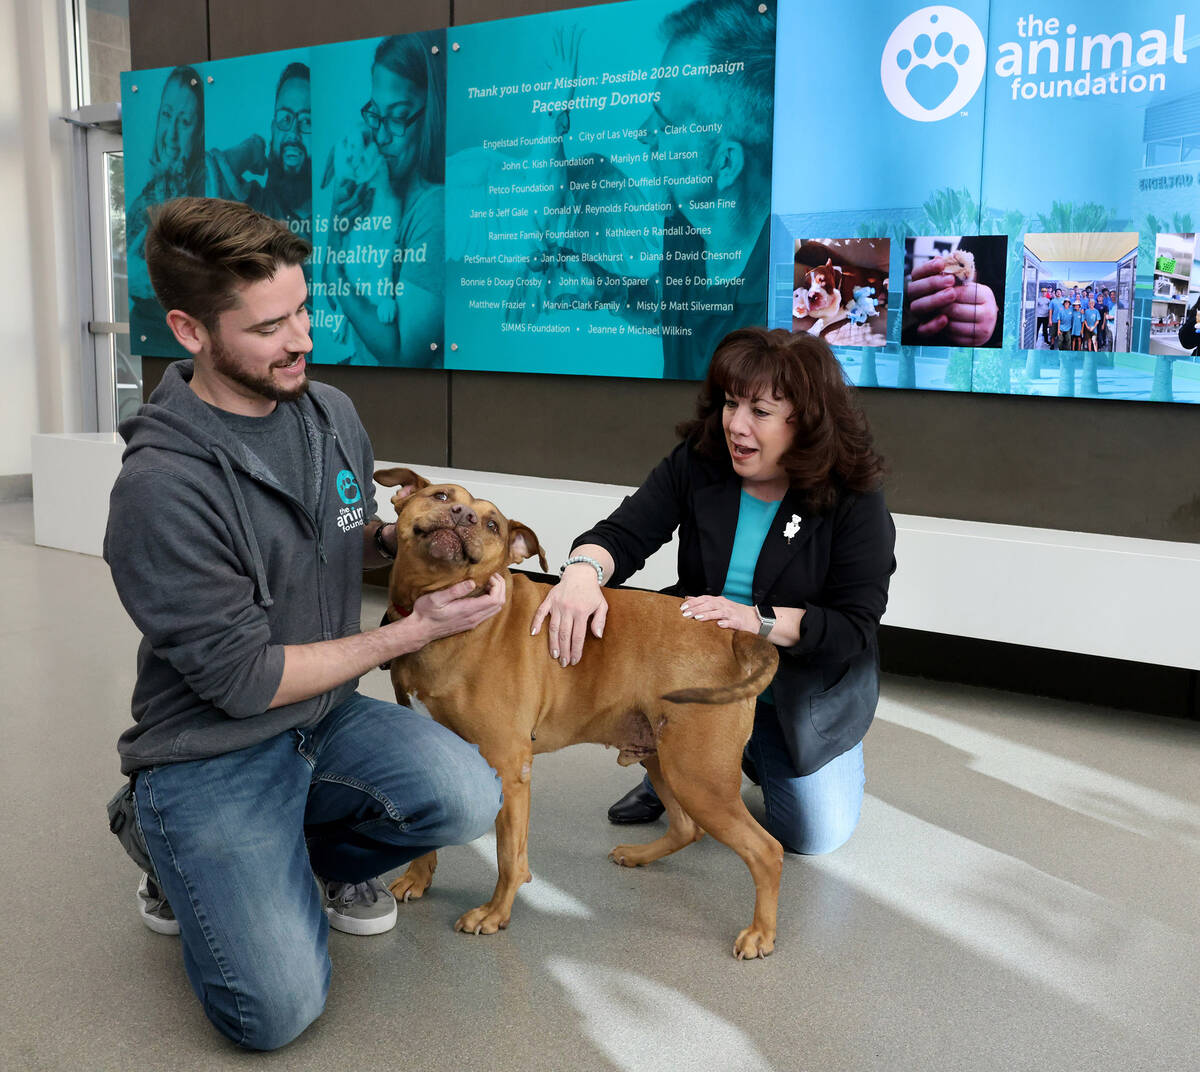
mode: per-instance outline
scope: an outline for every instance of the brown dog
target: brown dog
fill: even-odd
[[[471,631],[438,640],[391,663],[391,678],[399,701],[420,700],[436,720],[477,746],[503,780],[503,805],[496,821],[498,880],[490,901],[462,915],[455,928],[470,933],[492,933],[507,926],[518,887],[530,879],[527,851],[532,756],[584,741],[617,747],[621,765],[643,762],[669,816],[667,833],[647,845],[618,845],[609,857],[622,866],[646,865],[699,839],[705,831],[735,850],[749,867],[757,890],[752,924],[738,935],[733,952],[739,958],[766,957],[773,948],[783,848],[751,817],[741,798],[740,756],[752,729],[755,698],[773,677],[779,656],[773,644],[745,632],[721,630],[715,623],[683,622],[677,598],[630,590],[606,591],[609,609],[604,638],[589,638],[579,664],[565,669],[549,658],[544,637],[529,634],[532,616],[551,586],[505,572],[508,566],[537,554],[544,573],[547,560],[534,532],[455,484],[433,485],[407,468],[376,471],[376,482],[399,489],[391,498],[397,512],[397,555],[391,571],[389,620],[405,615],[419,596],[471,578],[482,591],[492,573],[504,573],[509,591],[503,610]],[[433,852],[414,860],[390,888],[400,901],[421,896],[430,884],[437,860]]]

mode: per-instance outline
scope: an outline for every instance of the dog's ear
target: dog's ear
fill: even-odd
[[[843,272],[841,268],[837,266],[831,266],[834,277],[834,286],[840,288],[842,284]]]
[[[425,487],[429,486],[430,482],[410,469],[402,467],[394,467],[386,469],[377,470],[373,475],[375,481],[382,486],[400,488],[391,497],[390,501],[398,515],[401,511],[404,501],[415,492]]]
[[[532,529],[520,522],[509,520],[509,540],[510,564],[518,563],[536,554],[538,558],[542,573],[548,573],[548,564],[545,556],[545,552]]]
[[[379,484],[386,487],[400,487],[401,489],[393,499],[397,497],[404,498],[416,491],[429,486],[431,482],[410,469],[399,467],[376,470],[373,476],[375,481]]]

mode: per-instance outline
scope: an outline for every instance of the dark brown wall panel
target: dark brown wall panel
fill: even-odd
[[[1200,406],[1189,405],[883,390],[860,393],[879,445],[891,467],[889,503],[897,512],[1136,537],[1182,541],[1200,541],[1200,482],[1188,460],[1200,452]]]
[[[568,9],[574,7],[585,6],[571,0],[454,0],[454,24],[459,25]],[[591,7],[596,3],[618,2],[618,0],[592,0]]]
[[[697,385],[691,383],[581,377],[473,372],[452,374],[452,465],[462,468],[622,484],[637,484],[674,443],[673,426],[693,412]]]
[[[430,370],[392,369],[316,365],[311,367],[310,374],[313,379],[335,386],[351,397],[370,436],[376,457],[384,460],[447,465],[449,436],[447,395],[448,385],[446,373]]]
[[[448,25],[450,18],[450,0],[406,0],[387,2],[379,0],[208,0],[212,60],[284,49],[439,28]]]
[[[135,70],[200,62],[208,58],[208,0],[129,0],[131,68]]]

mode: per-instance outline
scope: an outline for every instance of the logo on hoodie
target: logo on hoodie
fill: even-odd
[[[355,477],[351,471],[344,469],[337,474],[336,485],[338,493],[343,503],[348,505],[357,502],[361,499],[361,492]]]
[[[345,534],[362,527],[364,523],[364,510],[362,505],[356,506],[351,504],[361,503],[362,495],[356,479],[350,470],[344,469],[338,472],[336,479],[336,489],[344,505],[340,508],[337,523],[339,529]]]

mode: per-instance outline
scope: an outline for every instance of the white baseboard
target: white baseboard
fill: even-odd
[[[1200,602],[1200,545],[897,514],[897,570],[884,623],[891,626],[1200,670],[1200,650],[1195,623]],[[36,435],[32,438],[35,541],[41,545],[99,556],[107,517],[109,492],[119,470],[123,444],[116,434]],[[546,550],[551,572],[556,572],[576,536],[613,510],[632,487],[492,473],[379,461],[376,468],[405,464],[431,480],[464,484],[475,496],[492,500],[508,516],[522,521],[534,529]],[[660,550],[630,582],[653,590],[675,582],[675,543]],[[393,518],[389,488],[375,487],[382,517]]]

